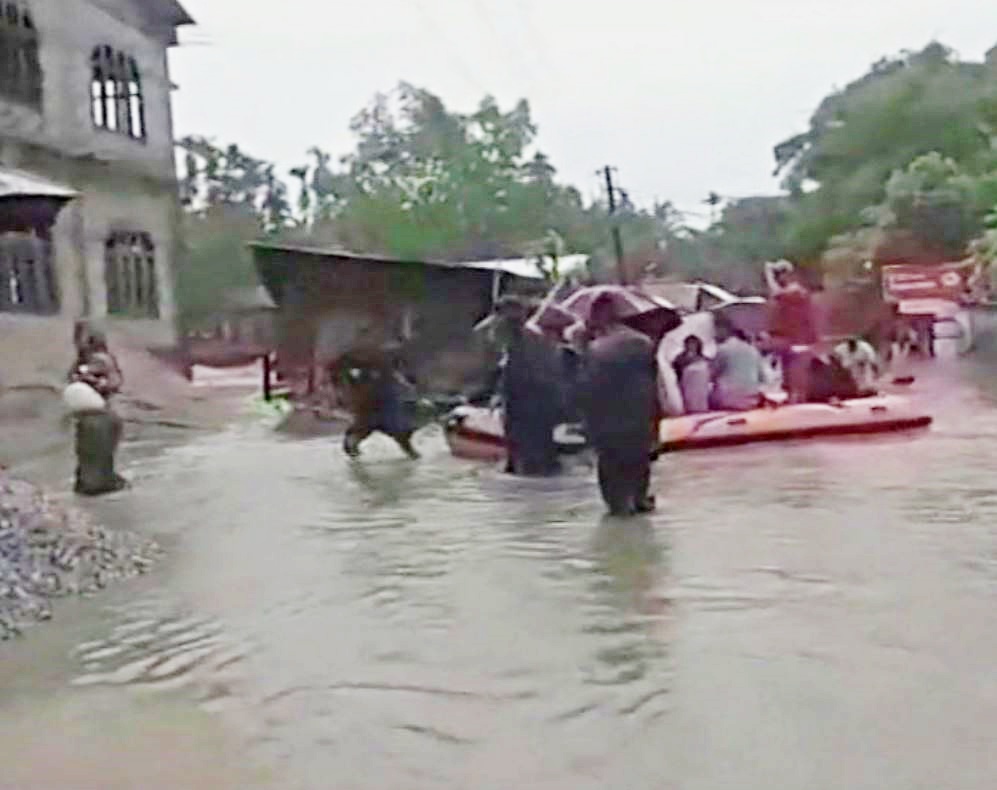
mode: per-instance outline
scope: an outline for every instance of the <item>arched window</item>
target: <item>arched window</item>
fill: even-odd
[[[159,310],[154,245],[149,233],[120,231],[110,234],[105,245],[105,283],[107,291],[107,314],[134,317],[158,318]]]
[[[92,77],[91,82],[91,102],[93,122],[97,127],[126,135],[137,140],[144,140],[146,135],[145,129],[144,106],[140,73],[135,59],[105,44],[94,48],[91,58]]]
[[[31,16],[23,2],[0,2],[0,97],[41,110],[42,101],[42,74],[39,59],[39,38]]]

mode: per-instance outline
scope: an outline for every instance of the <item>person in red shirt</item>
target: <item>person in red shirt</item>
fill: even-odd
[[[769,332],[773,339],[782,364],[784,385],[792,402],[803,402],[807,399],[809,365],[812,355],[812,348],[819,340],[815,311],[810,293],[800,280],[791,263],[786,261],[765,264],[765,273],[770,295],[770,309]]]

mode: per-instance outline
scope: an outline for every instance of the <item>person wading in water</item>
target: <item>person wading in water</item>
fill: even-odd
[[[111,398],[119,392],[123,384],[123,377],[116,359],[109,351],[105,335],[80,321],[74,329],[74,342],[77,352],[76,360],[68,376],[69,382],[82,382],[93,388],[105,401],[105,409],[98,411],[83,412],[76,415],[75,443],[77,460],[75,491],[80,494],[94,496],[121,490],[127,486],[127,481],[115,471],[115,454],[123,433],[123,419],[112,409]]]
[[[500,385],[503,407],[503,423],[508,452],[506,473],[523,476],[547,476],[555,474],[561,469],[553,433],[564,414],[563,368],[558,348],[548,339],[526,326],[532,306],[523,300],[512,296],[503,296],[496,306],[496,313],[500,319],[500,339],[505,349],[505,358]]]
[[[343,451],[352,458],[360,455],[360,444],[375,431],[380,431],[393,439],[410,459],[416,460],[420,456],[411,443],[416,426],[410,395],[413,388],[400,371],[398,347],[393,346],[360,348],[346,354],[331,366],[334,381],[344,383],[354,420],[345,433]]]
[[[580,380],[581,400],[587,438],[597,454],[598,479],[601,495],[612,515],[626,516],[650,512],[656,507],[654,497],[649,494],[651,456],[656,440],[656,429],[660,411],[657,391],[658,369],[654,346],[650,338],[620,323],[613,297],[604,294],[596,298],[591,307],[588,325],[588,341]]]

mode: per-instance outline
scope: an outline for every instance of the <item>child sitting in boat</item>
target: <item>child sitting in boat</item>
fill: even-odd
[[[711,380],[710,362],[704,357],[702,340],[696,335],[692,334],[685,338],[683,351],[673,360],[672,365],[675,372],[682,398],[685,414],[695,414],[709,411],[709,399]]]

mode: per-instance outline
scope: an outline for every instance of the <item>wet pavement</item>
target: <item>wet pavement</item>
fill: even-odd
[[[169,558],[152,574],[93,599],[59,606],[55,623],[0,651],[0,763],[21,771],[13,787],[110,787],[109,766],[119,787],[248,788],[571,788],[991,790],[997,782],[997,535],[997,361],[982,355],[967,361],[939,361],[921,374],[915,388],[937,416],[932,430],[906,435],[758,446],[670,455],[656,465],[657,515],[627,522],[604,519],[589,468],[546,481],[514,481],[492,468],[451,459],[438,432],[420,435],[421,462],[405,461],[389,441],[371,440],[360,462],[347,461],[333,438],[291,439],[250,423],[167,450],[134,466],[135,489],[92,506],[107,522],[148,529],[165,547]],[[31,785],[27,779],[50,779],[53,753],[64,781]],[[87,731],[86,749],[65,745]]]

